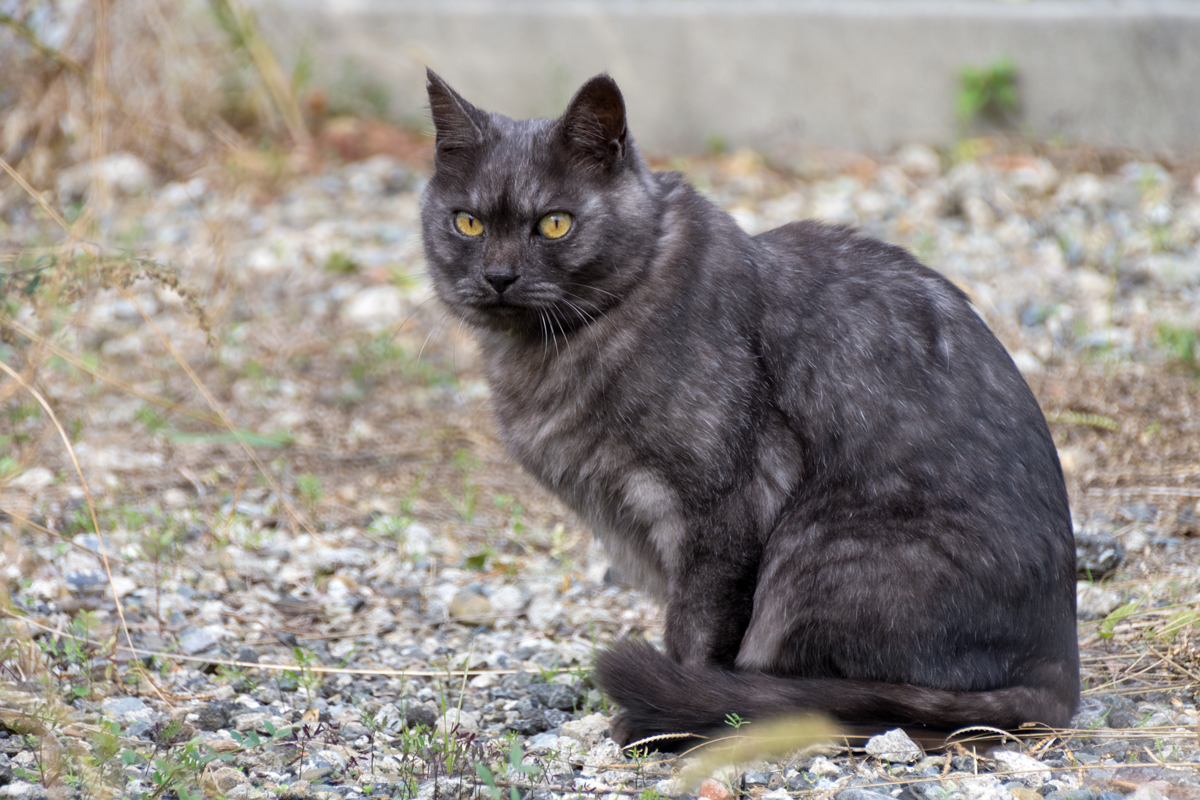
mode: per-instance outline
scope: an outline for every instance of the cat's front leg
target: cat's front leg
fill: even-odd
[[[727,546],[719,549],[711,546],[718,533],[710,528],[698,540],[683,546],[677,567],[669,576],[665,613],[665,642],[667,654],[680,663],[732,669],[752,614],[759,553],[756,545],[738,546],[726,536],[719,537]]]

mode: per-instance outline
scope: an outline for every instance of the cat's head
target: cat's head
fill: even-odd
[[[654,250],[661,214],[656,184],[627,132],[624,100],[615,82],[605,74],[591,79],[577,92],[561,118],[517,121],[475,108],[430,70],[427,85],[436,135],[435,171],[421,199],[424,249],[437,294],[452,312],[474,325],[524,336],[543,337],[587,324],[622,300],[637,282]]]

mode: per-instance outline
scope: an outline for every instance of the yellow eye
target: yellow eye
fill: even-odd
[[[480,236],[484,231],[484,227],[482,222],[472,215],[466,212],[460,211],[455,215],[455,224],[459,231],[468,236]]]
[[[541,234],[548,239],[558,239],[565,235],[570,229],[572,220],[571,215],[565,212],[553,212],[544,216],[540,221],[538,227]]]

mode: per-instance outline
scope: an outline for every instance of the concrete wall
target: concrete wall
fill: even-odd
[[[887,151],[908,140],[942,145],[960,135],[954,106],[960,68],[1009,56],[1018,67],[1023,126],[1032,133],[1107,146],[1123,146],[1182,154],[1200,154],[1200,0],[697,0],[440,0],[264,0],[258,7],[265,28],[289,62],[304,41],[318,60],[318,73],[327,83],[350,58],[390,90],[392,110],[408,117],[424,115],[424,64],[434,68],[473,103],[512,116],[557,116],[575,88],[595,72],[608,71],[625,91],[633,133],[645,150],[696,152],[714,135],[731,144],[767,148],[796,140],[866,152]]]

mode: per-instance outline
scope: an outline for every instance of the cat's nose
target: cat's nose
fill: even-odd
[[[519,276],[514,272],[507,270],[488,270],[484,272],[484,279],[495,289],[498,294],[503,294],[507,288],[517,281]]]

